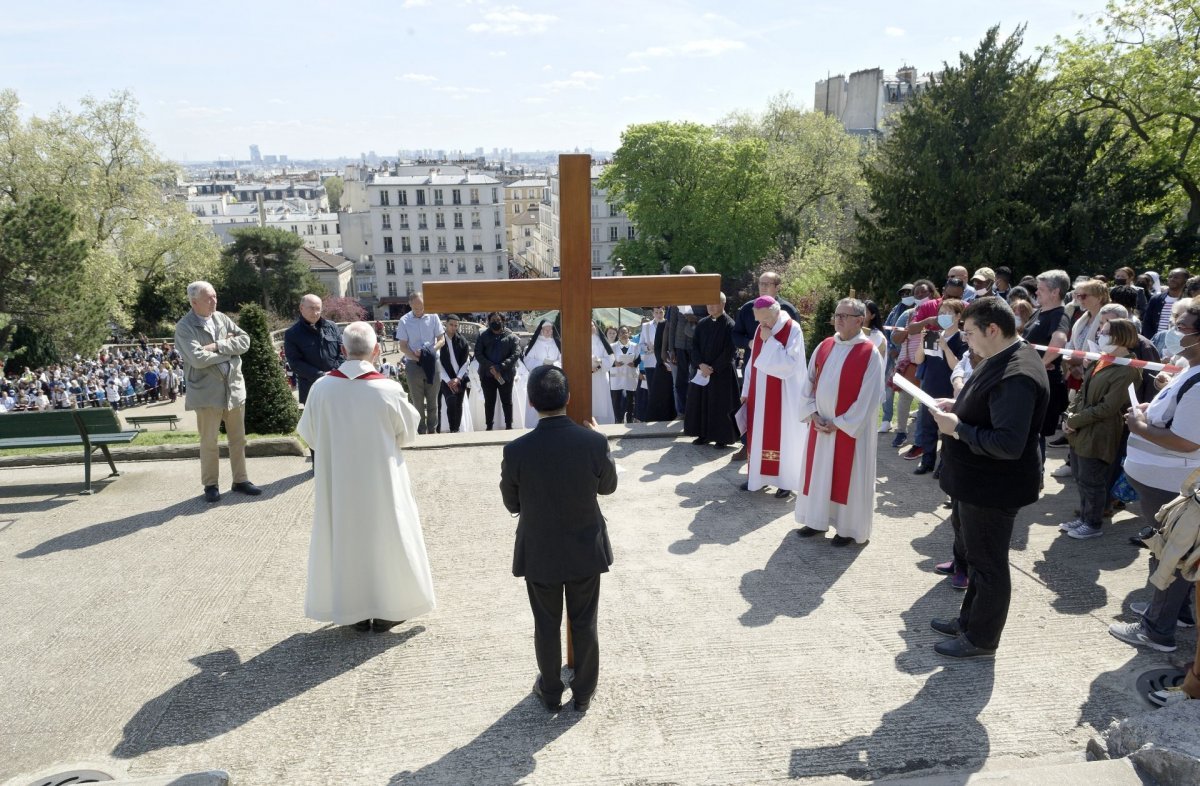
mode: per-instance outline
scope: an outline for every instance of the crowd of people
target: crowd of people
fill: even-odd
[[[20,372],[0,378],[0,414],[107,407],[120,410],[160,401],[174,401],[187,387],[178,352],[171,343],[150,344],[143,336],[137,344],[102,349],[94,359],[77,355],[72,360],[31,369],[25,366]]]

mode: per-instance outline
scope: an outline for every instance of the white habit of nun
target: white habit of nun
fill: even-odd
[[[600,368],[592,372],[592,414],[598,425],[613,424],[615,420],[611,397],[609,375],[610,370],[613,365],[613,355],[608,352],[599,336],[593,334],[591,340],[592,366],[596,366],[596,359],[600,364]]]
[[[823,532],[832,526],[840,536],[849,537],[861,544],[870,539],[875,503],[878,410],[882,397],[884,368],[880,355],[868,337],[860,333],[846,342],[836,335],[825,340],[815,351],[801,391],[800,418],[807,419],[817,414],[832,420],[837,427],[835,433],[821,433],[808,423],[807,450],[800,483],[797,488],[796,520],[803,525]]]
[[[305,616],[342,625],[369,619],[410,620],[435,608],[432,579],[417,508],[401,448],[416,439],[419,416],[399,384],[377,373],[368,361],[350,360],[312,385],[297,431],[315,453],[315,505],[309,557]]]
[[[538,335],[534,340],[534,344],[523,358],[523,364],[527,372],[531,374],[533,370],[542,365],[552,365],[562,368],[562,355],[553,338]],[[534,428],[538,421],[538,413],[528,404],[526,395],[525,423],[528,428]],[[526,385],[528,382],[528,377],[526,377]]]
[[[478,361],[472,359],[470,363],[469,378],[471,383],[464,406],[464,424],[463,431],[483,431],[486,425],[485,410]],[[467,410],[470,412],[471,428],[466,428]],[[493,421],[503,424],[502,414],[498,421]]]
[[[756,328],[741,394],[746,400],[748,435],[748,489],[753,491],[770,484],[780,489],[795,490],[803,456],[804,427],[798,416],[800,387],[805,369],[805,345],[800,324],[781,311],[768,339],[764,341]]]

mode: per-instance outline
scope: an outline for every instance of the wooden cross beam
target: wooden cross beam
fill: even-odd
[[[710,304],[720,301],[720,275],[631,276],[591,279],[591,157],[586,154],[560,155],[559,164],[561,278],[543,279],[423,283],[424,308],[431,313],[547,310],[560,309],[564,368],[571,390],[567,415],[579,423],[591,417],[591,314],[593,308],[680,304]]]

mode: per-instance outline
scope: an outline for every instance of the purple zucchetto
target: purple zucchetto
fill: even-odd
[[[776,304],[776,300],[770,296],[760,296],[754,301],[753,308],[758,309],[766,309],[770,308]]]

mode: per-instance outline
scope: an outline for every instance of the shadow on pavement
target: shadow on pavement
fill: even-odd
[[[822,604],[826,592],[833,586],[863,549],[854,545],[841,548],[832,547],[829,539],[818,536],[798,538],[793,530],[789,530],[763,569],[753,570],[743,575],[740,588],[743,596],[751,607],[740,616],[741,624],[748,627],[758,627],[771,624],[778,616],[800,618],[808,615]]]
[[[936,768],[957,770],[952,774],[939,776],[938,783],[947,786],[962,784],[985,763],[990,751],[990,737],[978,717],[990,701],[994,685],[994,660],[950,664],[930,677],[911,701],[885,714],[880,724],[870,735],[851,738],[836,746],[793,750],[788,774],[791,778],[842,775],[858,781],[870,781],[886,777]]]
[[[568,705],[556,715],[550,715],[535,696],[531,695],[518,703],[470,742],[415,772],[400,772],[389,780],[389,786],[413,785],[418,786],[434,785],[455,786],[462,784],[514,785],[523,782],[536,768],[535,754],[572,728],[583,716]]]
[[[112,753],[123,760],[164,748],[189,745],[210,740],[235,729],[303,693],[405,643],[426,629],[421,625],[393,634],[362,634],[343,627],[327,627],[311,633],[294,634],[243,664],[235,651],[229,648],[208,653],[189,661],[202,670],[146,703],[123,728],[124,737]]]
[[[311,472],[305,471],[262,485],[263,494],[257,498],[231,492],[223,492],[221,501],[211,505],[198,496],[187,499],[163,509],[144,512],[116,520],[94,524],[84,528],[59,535],[17,555],[21,559],[37,557],[59,552],[86,548],[133,534],[141,530],[166,524],[181,516],[194,515],[219,510],[230,505],[254,504],[258,500],[269,499],[311,479]]]

